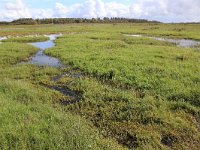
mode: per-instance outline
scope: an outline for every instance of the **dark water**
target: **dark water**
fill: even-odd
[[[51,86],[53,87],[48,87],[51,89],[59,92],[70,98],[70,100],[61,100],[60,102],[61,104],[66,106],[69,105],[77,103],[80,101],[81,101],[82,98],[80,97],[82,97],[79,93],[74,91],[69,88],[65,87]]]
[[[63,77],[66,76],[70,78],[79,78],[83,76],[81,73],[75,73],[67,72],[63,72],[63,73],[55,77],[54,77],[52,81],[56,82],[57,81]]]
[[[66,96],[67,96],[71,99],[67,101],[65,100],[61,100],[61,104],[66,106],[69,105],[77,103],[82,100],[82,95],[78,92],[76,92],[65,86],[66,87],[50,86],[52,87],[47,87],[49,88],[57,91],[65,95]],[[82,77],[82,74],[78,73],[73,73],[69,71],[70,72],[64,72],[61,74],[53,78],[52,81],[55,82],[60,81],[58,80],[65,76],[76,79]]]
[[[36,54],[36,55],[33,56],[29,62],[29,63],[34,64],[41,66],[45,66],[56,67],[56,68],[58,67],[62,67],[62,65],[58,59],[50,56],[47,56],[44,52],[46,49],[51,48],[55,46],[54,40],[61,35],[49,35],[50,40],[49,41],[41,42],[30,43],[34,46],[40,49]]]
[[[176,46],[181,47],[187,48],[191,48],[199,44],[200,44],[200,41],[191,40],[183,39],[175,39],[161,38],[149,36],[141,35],[129,35],[127,36],[141,37],[145,37],[161,41],[164,41],[176,44]]]

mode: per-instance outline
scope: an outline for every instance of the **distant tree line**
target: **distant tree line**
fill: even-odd
[[[94,18],[90,19],[82,18],[50,18],[40,19],[26,18],[22,18],[15,20],[14,20],[11,22],[0,22],[0,24],[9,24],[20,25],[24,24],[26,25],[43,24],[60,24],[77,23],[161,23],[157,21],[151,21],[144,19],[139,19],[121,18],[115,17],[111,18],[105,17],[103,18]]]

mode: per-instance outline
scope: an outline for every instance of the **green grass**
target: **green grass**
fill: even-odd
[[[5,43],[0,44],[1,48],[0,46],[0,57],[1,55],[0,62],[0,67],[2,68],[12,65],[16,64],[16,63],[24,61],[28,59],[28,55],[29,56],[37,52],[38,50],[38,49],[30,45],[17,43],[7,42]]]
[[[45,34],[60,33],[73,33],[98,32],[113,33],[134,34],[140,34],[151,35],[159,37],[180,38],[199,40],[200,40],[200,28],[199,24],[165,24],[145,23],[121,23],[117,24],[77,24],[55,25],[14,25],[16,26],[10,25],[5,25],[0,26],[0,36],[10,35],[14,36],[31,35],[39,34],[41,35]]]
[[[187,25],[177,24],[83,24],[67,25],[47,25],[25,26],[0,26],[0,35],[10,35],[14,36],[21,35],[61,33],[65,34],[56,40],[56,46],[44,52],[58,58],[68,67],[64,69],[59,69],[47,67],[40,67],[28,64],[20,64],[20,62],[26,60],[38,50],[32,46],[25,44],[19,42],[32,40],[30,39],[21,39],[15,42],[7,42],[0,44],[0,110],[0,149],[127,149],[193,149],[200,149],[200,134],[199,130],[200,116],[200,52],[195,48],[179,48],[172,44],[167,42],[159,41],[143,37],[129,37],[124,34],[144,34],[152,36],[175,38],[195,39],[196,40],[200,39],[199,34],[200,25],[188,24]],[[71,101],[70,97],[49,88],[55,86],[64,89],[69,89],[80,95],[81,101],[75,104],[67,106],[63,106],[60,102]],[[55,82],[52,79],[63,72],[69,73]],[[83,74],[79,78],[73,77],[73,74]],[[25,28],[23,29],[13,29],[15,28]]]
[[[55,48],[46,51],[46,53],[59,58],[63,63],[71,65],[78,68],[87,74],[106,82],[110,82],[116,86],[129,89],[129,88],[146,92],[151,92],[152,95],[165,97],[170,100],[176,100],[177,96],[179,100],[188,101],[195,105],[200,106],[198,103],[200,100],[198,95],[200,87],[199,83],[200,69],[199,65],[200,59],[200,52],[189,49],[178,48],[174,46],[171,46],[167,43],[144,38],[126,37],[122,35],[121,36],[117,35],[108,41],[107,35],[99,35],[99,39],[93,39],[98,34],[79,34],[77,35],[70,35],[60,38],[56,41],[57,45]],[[191,97],[192,95],[197,95],[197,99]]]
[[[0,114],[1,118],[0,129],[1,132],[0,137],[0,148],[3,149],[59,149],[96,149],[115,149],[115,148],[111,141],[107,140],[104,141],[102,137],[97,134],[99,133],[87,124],[84,120],[77,116],[67,113],[63,113],[59,110],[54,109],[48,105],[34,104],[23,105],[6,97],[3,97],[1,92],[0,104],[1,110]],[[26,91],[28,92],[23,94],[23,99],[26,95],[28,101],[29,95],[29,90]],[[6,85],[13,87],[13,81],[11,85]],[[17,86],[12,90],[16,90]],[[28,88],[32,90],[32,86]],[[37,95],[32,95],[30,96],[34,97]],[[19,94],[15,95],[18,96]],[[13,94],[14,93],[8,93]]]
[[[58,105],[61,99],[65,98],[62,94],[53,90],[47,88],[40,85],[41,81],[45,81],[59,72],[57,69],[38,67],[32,65],[20,64],[16,64],[28,57],[37,50],[30,45],[15,43],[2,43],[0,49],[0,59],[1,63],[0,74],[0,121],[0,149],[52,149],[86,149],[84,150],[93,149],[125,149],[112,140],[103,138],[101,134],[90,123],[76,115],[73,115],[69,112],[63,112],[62,108]]]
[[[14,37],[3,40],[1,41],[4,42],[14,42],[23,43],[27,43],[40,42],[49,40],[49,38],[45,36],[35,36],[31,37]]]
[[[165,100],[160,99],[156,99],[152,96],[148,95],[143,98],[138,98],[137,92],[131,91],[124,91],[107,86],[100,83],[98,81],[86,78],[81,80],[77,81],[70,86],[72,89],[82,91],[84,99],[77,105],[68,107],[67,109],[72,111],[85,117],[92,121],[94,125],[101,129],[105,136],[109,136],[117,139],[119,143],[125,145],[129,148],[148,149],[167,149],[168,146],[171,146],[175,149],[187,149],[191,147],[198,149],[199,134],[196,120],[199,116],[199,109],[187,103],[181,102],[169,102]],[[164,140],[164,137],[172,138],[171,144],[169,141],[165,143],[161,141]],[[70,84],[69,82],[63,82],[66,84]]]
[[[186,149],[190,148],[197,149],[199,148],[198,144],[200,135],[198,130],[197,123],[199,116],[200,86],[199,82],[200,72],[199,63],[200,57],[200,53],[194,49],[179,48],[170,43],[139,37],[129,37],[115,33],[111,34],[101,33],[88,33],[68,35],[61,37],[56,40],[56,47],[47,50],[45,53],[59,58],[64,64],[69,65],[73,68],[78,68],[81,72],[87,76],[75,81],[65,78],[58,82],[58,85],[62,86],[66,85],[72,89],[83,94],[83,100],[79,104],[69,107],[68,109],[87,118],[96,126],[101,129],[105,136],[113,137],[120,143],[130,148],[147,149],[164,149],[171,146],[175,149]],[[168,142],[166,139],[170,139]]]

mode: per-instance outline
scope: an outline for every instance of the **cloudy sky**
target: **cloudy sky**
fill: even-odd
[[[0,21],[9,21],[20,18],[39,18],[62,17],[90,18],[103,17],[117,17],[136,18],[140,18],[152,20],[156,20],[164,22],[200,22],[200,0],[0,0]]]

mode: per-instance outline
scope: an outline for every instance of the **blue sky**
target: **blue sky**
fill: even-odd
[[[110,17],[115,17],[138,18],[152,20],[156,20],[164,22],[200,22],[200,0],[0,0],[0,21],[9,21],[20,18],[44,18],[57,17],[70,18],[74,17],[83,18]]]

